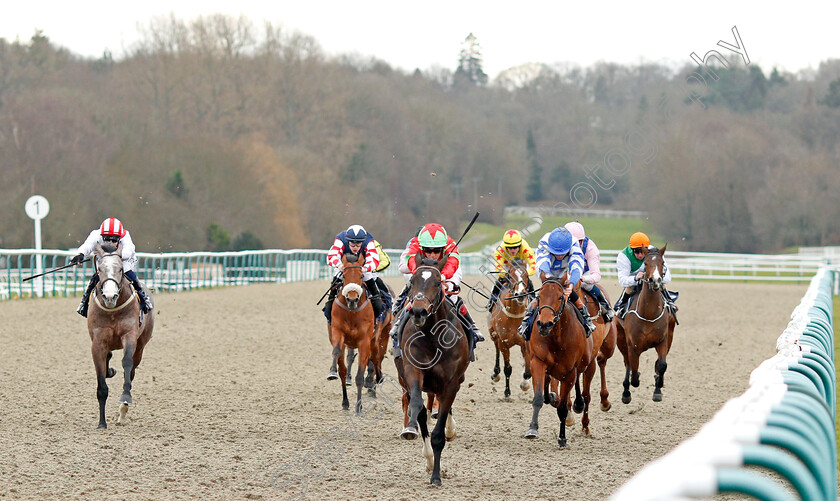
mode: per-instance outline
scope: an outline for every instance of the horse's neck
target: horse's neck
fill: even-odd
[[[649,284],[644,283],[638,295],[635,309],[644,316],[648,316],[647,314],[655,316],[659,314],[664,306],[664,299],[662,296],[661,291],[652,290]]]

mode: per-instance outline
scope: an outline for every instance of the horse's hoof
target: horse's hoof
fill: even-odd
[[[603,402],[600,406],[600,409],[604,412],[606,412],[610,410],[611,409],[611,405],[608,401],[605,405]]]
[[[629,404],[631,401],[631,397],[629,393],[625,394],[623,394],[621,398],[622,403],[627,404]]]
[[[327,380],[334,380],[339,378],[339,376],[337,372],[335,371],[331,371],[327,376]]]
[[[573,405],[573,411],[578,414],[582,413],[584,409],[584,405],[583,401],[578,402],[577,400],[576,400]]]
[[[342,403],[342,409],[346,411],[349,410],[349,402],[345,402],[347,403]]]
[[[439,487],[441,486],[441,482],[440,478],[432,478],[430,481],[431,484],[435,486]]]
[[[128,410],[128,404],[124,403],[122,403],[119,408],[119,412],[117,418],[117,422],[116,420],[117,425],[123,425],[125,420],[126,415]]]
[[[567,442],[566,438],[558,438],[558,446],[561,448],[565,448],[567,444]]]
[[[662,394],[660,393],[654,393],[652,398],[654,402],[661,402],[662,400]]]
[[[352,378],[348,377],[345,380],[345,385],[348,386],[352,386],[353,384]]]
[[[508,389],[506,389],[504,393],[504,395],[505,399],[509,399],[511,394],[510,390]]]
[[[376,395],[376,390],[372,388],[371,388],[367,390],[368,395],[372,397],[373,398],[377,398]]]
[[[107,425],[104,421],[97,426],[97,429],[107,429]]]
[[[119,400],[120,404],[127,404],[125,405],[133,404],[133,401],[131,395],[127,393],[123,393]]]
[[[113,368],[108,368],[106,372],[106,378],[110,378],[114,376],[116,374],[116,370]]]
[[[456,437],[457,439],[457,432],[452,432],[451,436],[449,435],[445,435],[446,441],[449,442],[453,441]]]
[[[437,419],[439,414],[439,409],[435,409],[431,411],[430,415],[431,419]]]
[[[411,427],[407,427],[400,433],[400,437],[406,440],[413,440],[417,438],[418,434],[416,428]]]
[[[534,439],[538,438],[538,431],[535,429],[529,429],[524,436],[524,438],[529,439]]]
[[[499,382],[500,380],[500,376],[498,373],[491,375],[491,381],[494,382]]]

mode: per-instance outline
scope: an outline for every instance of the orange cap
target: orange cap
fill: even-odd
[[[637,232],[630,236],[629,243],[630,248],[634,248],[647,247],[650,245],[650,241],[647,235],[641,232]]]

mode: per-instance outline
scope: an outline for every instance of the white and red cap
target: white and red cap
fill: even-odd
[[[118,219],[114,218],[107,218],[102,222],[100,230],[102,236],[113,235],[122,238],[125,236],[126,232],[122,224]]]

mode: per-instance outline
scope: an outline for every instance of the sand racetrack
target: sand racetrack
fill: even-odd
[[[261,285],[156,295],[156,328],[134,382],[134,402],[126,427],[114,424],[122,375],[121,352],[116,352],[111,365],[119,371],[109,382],[108,430],[96,430],[98,415],[87,325],[75,312],[77,298],[0,301],[0,499],[415,499],[604,499],[648,461],[660,456],[699,429],[726,400],[745,391],[750,371],[775,352],[775,343],[807,286],[680,282],[670,286],[680,292],[680,321],[670,355],[662,403],[652,403],[654,351],[642,356],[642,383],[628,406],[620,402],[623,363],[618,350],[607,366],[612,411],[604,413],[597,409],[597,391],[593,393],[591,437],[584,437],[576,426],[568,431],[568,448],[559,450],[553,435],[560,431],[556,413],[550,406],[541,411],[539,440],[523,439],[530,420],[532,391],[520,391],[522,356],[513,353],[512,399],[503,399],[504,382],[490,383],[495,351],[490,340],[480,345],[455,404],[459,436],[444,449],[442,463],[445,470],[442,488],[430,487],[419,442],[398,439],[402,419],[397,392],[387,385],[378,405],[362,419],[342,411],[339,382],[326,380],[331,351],[322,314],[314,304],[328,284],[324,282]],[[390,354],[384,361],[386,375],[397,375]],[[615,279],[606,279],[607,290],[616,297]],[[481,329],[487,334],[484,315],[477,315]],[[401,278],[387,280],[399,291]]]

